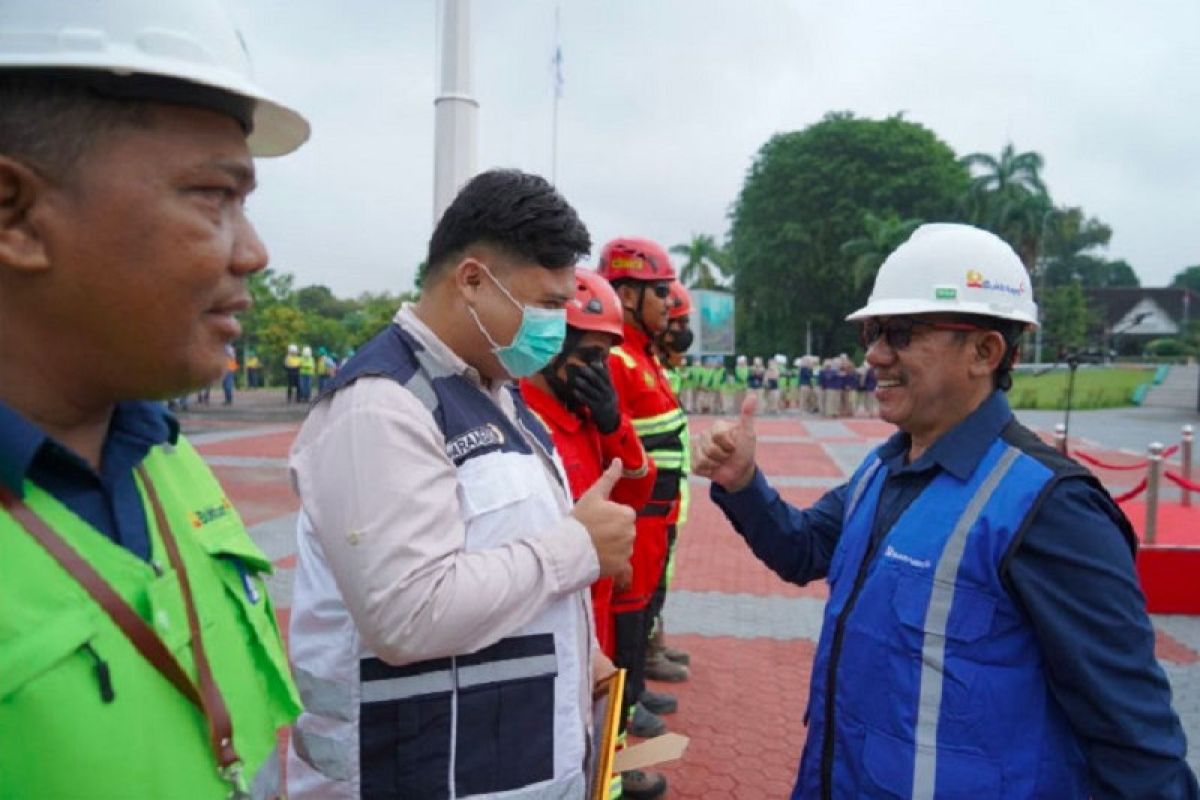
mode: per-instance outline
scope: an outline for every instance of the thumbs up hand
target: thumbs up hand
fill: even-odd
[[[635,513],[631,508],[608,499],[613,488],[621,476],[623,465],[619,458],[614,460],[599,479],[576,502],[572,514],[587,530],[597,554],[601,577],[614,576],[626,568],[632,553],[635,534]]]
[[[755,459],[756,439],[754,418],[757,410],[757,396],[750,394],[744,400],[739,418],[735,421],[719,420],[699,438],[694,449],[693,472],[710,479],[730,492],[739,491],[749,485],[755,474]]]

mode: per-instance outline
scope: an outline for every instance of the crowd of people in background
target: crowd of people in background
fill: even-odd
[[[810,415],[834,418],[879,415],[874,396],[876,381],[874,369],[865,362],[857,366],[849,356],[844,354],[823,360],[814,355],[798,356],[790,362],[784,354],[777,354],[772,358],[737,356],[732,369],[728,368],[724,357],[690,358],[678,368],[681,404],[688,413],[734,414],[748,394],[757,395],[762,412],[772,416],[792,409]]]

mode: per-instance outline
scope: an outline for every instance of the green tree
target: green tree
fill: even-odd
[[[330,319],[339,319],[353,310],[353,301],[339,300],[328,287],[321,285],[309,285],[296,290],[294,295],[296,307],[302,311],[311,313]]]
[[[267,380],[272,383],[280,383],[283,379],[283,361],[288,344],[303,344],[305,329],[305,315],[293,306],[277,303],[262,310],[259,317],[259,327],[256,333],[256,341],[258,354],[262,360]]]
[[[854,330],[843,318],[866,299],[867,290],[848,279],[855,256],[841,252],[842,244],[861,236],[866,211],[881,218],[955,220],[959,201],[968,186],[967,169],[959,164],[952,149],[925,127],[896,116],[882,120],[860,119],[848,113],[834,113],[804,130],[774,135],[758,152],[732,210],[729,254],[732,263],[737,306],[738,349],[745,353],[799,353],[804,346],[806,323],[811,325],[816,350],[829,355],[854,346]]]
[[[1006,240],[1018,254],[1032,276],[1035,271],[1042,248],[1055,211],[1041,176],[1045,159],[1035,151],[1017,152],[1012,143],[1007,143],[998,157],[983,153],[972,153],[962,157],[961,162],[972,174],[968,189],[963,198],[962,207],[968,221],[993,232]]]
[[[1053,288],[1075,283],[1087,288],[1124,287],[1136,287],[1140,285],[1139,279],[1131,266],[1124,260],[1109,260],[1090,255],[1077,255],[1072,257],[1050,261],[1046,268],[1045,287]]]
[[[1200,293],[1200,265],[1193,265],[1185,268],[1175,275],[1170,286],[1190,289],[1196,292]]]
[[[908,239],[922,221],[918,219],[901,219],[894,215],[882,218],[869,211],[863,215],[863,235],[842,244],[840,249],[843,254],[852,258],[851,267],[856,290],[869,289],[873,284],[878,269],[889,254]]]
[[[1082,286],[1076,282],[1048,290],[1042,299],[1043,321],[1045,329],[1045,341],[1052,351],[1062,348],[1070,350],[1082,347],[1087,341],[1088,333],[1094,322],[1094,316],[1090,310]]]
[[[679,267],[679,280],[689,288],[708,289],[718,288],[723,285],[718,276],[724,277],[728,275],[726,264],[725,255],[713,236],[709,234],[693,234],[689,242],[672,246],[670,252],[683,257],[683,262]]]

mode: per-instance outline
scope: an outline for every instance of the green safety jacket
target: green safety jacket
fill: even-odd
[[[677,399],[684,385],[684,377],[683,370],[687,368],[665,368],[666,375],[670,389]]]
[[[315,375],[316,369],[316,363],[314,358],[310,356],[306,357],[301,355],[298,366],[300,375],[306,375],[311,376]]]
[[[219,776],[205,717],[133,645],[98,603],[0,506],[0,764],[0,797],[98,800],[138,798],[226,798],[230,788]],[[232,717],[235,744],[250,780],[277,750],[277,730],[292,723],[301,709],[263,577],[272,564],[254,543],[214,476],[190,444],[181,437],[176,444],[153,448],[144,463],[159,496],[188,575],[210,666]],[[33,482],[24,483],[24,500],[31,510],[65,539],[156,632],[193,682],[196,676],[183,597],[139,478],[151,541],[151,563],[110,541]],[[105,682],[112,688],[107,698],[101,695]]]

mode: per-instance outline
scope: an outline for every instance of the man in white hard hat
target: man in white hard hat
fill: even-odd
[[[755,465],[754,403],[747,403],[738,422],[720,422],[699,442],[695,471],[713,479],[712,496],[758,557],[786,580],[800,584],[826,577],[831,592],[814,663],[806,722],[809,732],[793,797],[868,796],[1050,798],[1125,797],[1196,798],[1197,784],[1185,761],[1186,743],[1165,676],[1154,655],[1154,636],[1134,570],[1135,537],[1127,519],[1094,477],[1015,421],[1005,398],[1019,335],[1038,319],[1027,275],[1013,250],[990,233],[965,225],[923,225],[881,265],[869,303],[848,318],[860,323],[868,361],[877,371],[880,415],[901,430],[866,458],[849,480],[803,511],[786,504]]]
[[[299,147],[309,132],[302,117],[269,99],[250,79],[241,37],[219,5],[198,0],[25,0],[0,3],[0,343],[0,576],[0,796],[7,798],[265,797],[278,795],[277,734],[300,710],[263,577],[271,563],[252,541],[217,481],[159,402],[216,381],[226,364],[226,346],[241,334],[236,315],[251,303],[245,280],[268,263],[266,252],[245,214],[244,203],[254,184],[253,155],[279,155]]]

